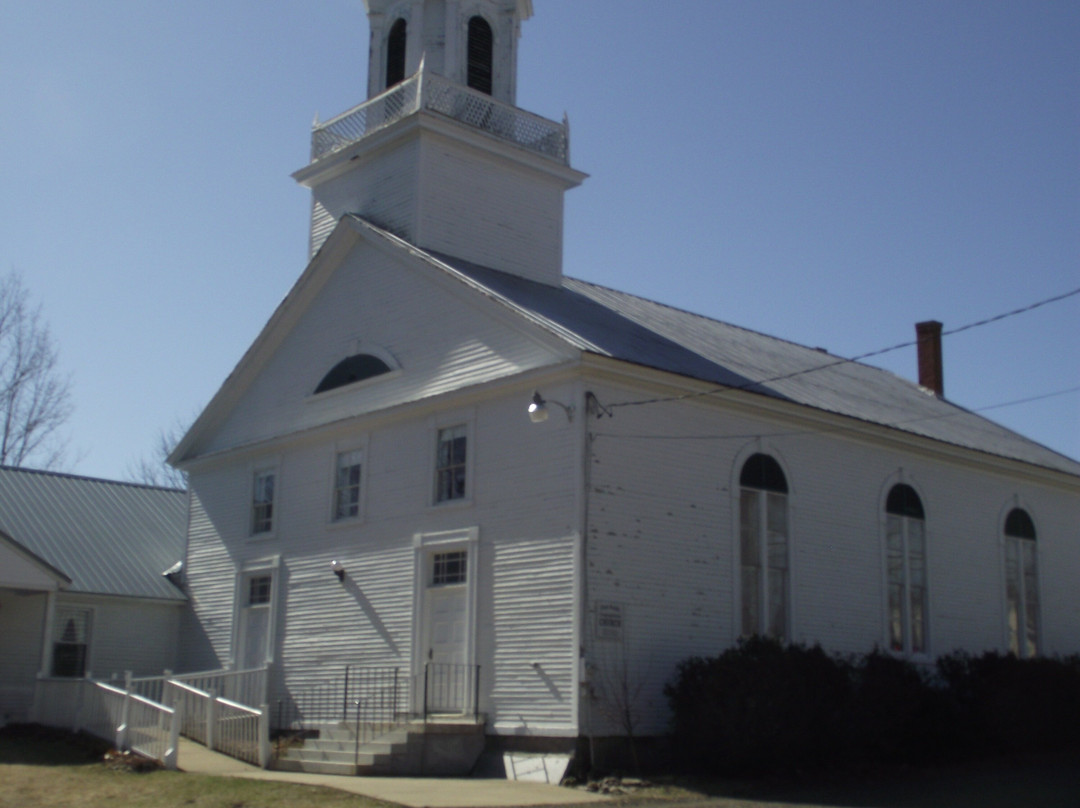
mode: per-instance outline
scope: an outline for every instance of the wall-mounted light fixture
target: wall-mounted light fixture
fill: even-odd
[[[540,423],[547,420],[549,414],[548,403],[554,404],[562,408],[566,414],[568,421],[572,422],[574,409],[573,406],[566,405],[554,400],[547,401],[536,391],[528,408],[528,412],[530,419],[533,423]]]
[[[344,581],[345,575],[345,569],[343,565],[339,560],[335,559],[332,563],[332,570],[337,577],[340,581]]]

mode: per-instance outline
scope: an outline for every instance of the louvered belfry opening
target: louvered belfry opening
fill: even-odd
[[[405,19],[398,19],[392,26],[388,37],[386,53],[386,87],[390,88],[404,80],[405,75],[407,25]]]
[[[486,20],[479,16],[474,16],[469,20],[468,29],[468,45],[467,86],[489,95],[493,93],[493,32]]]

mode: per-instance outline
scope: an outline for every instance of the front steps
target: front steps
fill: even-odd
[[[454,721],[442,719],[437,722],[416,721],[403,724],[375,740],[356,747],[354,730],[346,724],[332,724],[320,726],[318,738],[308,738],[302,744],[287,747],[273,765],[277,770],[356,776],[465,776],[471,771],[484,747],[484,723],[465,720]]]

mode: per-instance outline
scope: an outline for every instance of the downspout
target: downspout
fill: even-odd
[[[582,424],[582,487],[580,557],[581,580],[578,671],[579,681],[578,689],[579,707],[583,704],[584,732],[588,740],[590,768],[595,764],[595,742],[591,718],[590,699],[591,687],[587,651],[589,598],[588,593],[588,551],[589,509],[591,486],[591,467],[593,435],[589,432],[589,420],[593,413],[595,397],[591,390],[584,393],[584,402]]]

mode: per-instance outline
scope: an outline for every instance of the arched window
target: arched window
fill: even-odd
[[[491,27],[482,16],[473,16],[468,23],[467,66],[467,86],[491,96],[493,89],[493,33]]]
[[[775,459],[760,453],[750,457],[743,466],[740,476],[740,556],[741,578],[741,633],[745,635],[762,634],[782,640],[788,640],[789,569],[787,486],[785,475]]]
[[[919,496],[911,486],[897,483],[889,492],[886,503],[886,559],[888,598],[888,623],[889,645],[892,650],[905,653],[924,653],[927,649],[928,623],[928,595],[925,520],[923,507]]]
[[[405,79],[407,25],[404,19],[399,18],[392,26],[389,33],[386,49],[386,88],[389,88]]]
[[[336,364],[323,378],[315,390],[316,394],[331,390],[389,372],[390,368],[384,361],[375,356],[368,354],[356,354],[345,359]]]
[[[1006,618],[1009,650],[1019,657],[1030,657],[1038,654],[1039,612],[1039,600],[1036,555],[1036,536],[1034,524],[1027,512],[1019,508],[1013,508],[1007,516],[1004,527]]]

